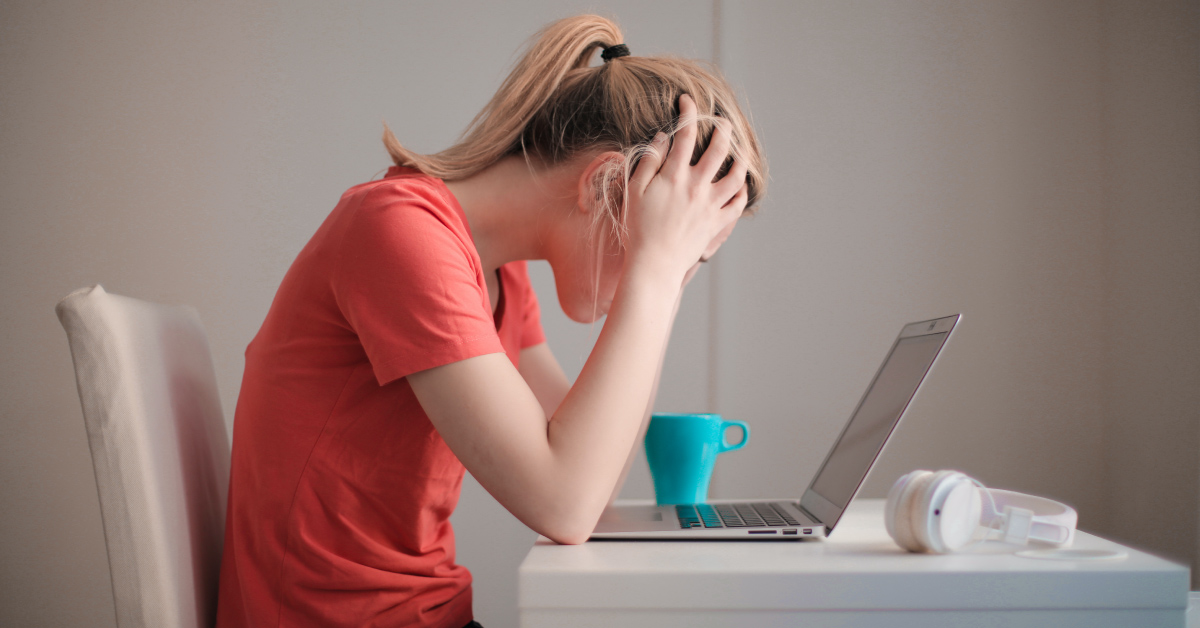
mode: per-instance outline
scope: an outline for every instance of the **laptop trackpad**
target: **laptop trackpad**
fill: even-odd
[[[619,533],[678,530],[678,522],[674,516],[672,507],[661,507],[650,505],[623,505],[609,507],[602,514],[594,532],[599,533]]]
[[[662,511],[656,506],[621,506],[607,508],[601,515],[600,522],[611,523],[636,523],[659,522],[663,520]]]

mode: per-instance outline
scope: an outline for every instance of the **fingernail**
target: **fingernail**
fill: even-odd
[[[667,135],[662,132],[658,132],[654,137],[652,141],[653,144],[660,144],[666,141]]]

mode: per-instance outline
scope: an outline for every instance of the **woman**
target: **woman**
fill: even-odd
[[[650,408],[670,328],[683,287],[701,262],[712,255],[763,191],[764,167],[756,140],[726,83],[690,61],[630,56],[615,25],[601,17],[581,16],[547,26],[458,144],[434,156],[411,153],[385,128],[384,141],[396,164],[384,179],[351,188],[289,268],[261,330],[246,350],[246,369],[235,417],[231,484],[219,603],[219,626],[464,626],[472,622],[469,572],[454,562],[454,540],[449,521],[466,467],[497,500],[532,529],[560,543],[582,543],[619,487]],[[560,305],[573,320],[586,322],[608,317],[578,380],[571,386],[546,345],[523,260],[546,259],[553,268]],[[604,63],[588,65],[598,48]]]

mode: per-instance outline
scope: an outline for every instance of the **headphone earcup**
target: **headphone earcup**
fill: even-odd
[[[942,471],[937,473],[921,497],[916,510],[923,514],[917,535],[930,551],[938,553],[949,553],[961,548],[969,543],[980,524],[981,512],[981,500],[974,480],[964,474],[954,471]]]
[[[897,540],[896,525],[896,515],[898,507],[899,497],[915,474],[920,473],[919,470],[901,475],[893,484],[888,493],[886,499],[884,511],[884,516],[885,528],[888,534],[893,540]]]
[[[911,504],[908,509],[910,516],[911,533],[916,545],[924,552],[937,551],[933,545],[929,534],[932,498],[938,488],[947,477],[955,472],[949,471],[936,471],[922,477],[918,485],[914,486],[914,493],[911,498]]]
[[[920,490],[933,476],[932,472],[925,470],[917,470],[899,478],[889,493],[887,505],[885,511],[885,524],[889,523],[888,530],[894,541],[904,549],[913,552],[926,551],[913,532],[913,521],[912,510],[915,496],[919,494]]]

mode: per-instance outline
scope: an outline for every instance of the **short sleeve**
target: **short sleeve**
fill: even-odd
[[[338,307],[359,339],[380,386],[419,371],[481,355],[505,351],[496,332],[477,254],[460,211],[434,188],[404,181],[377,185],[364,193],[348,220],[332,273],[333,291]]]

